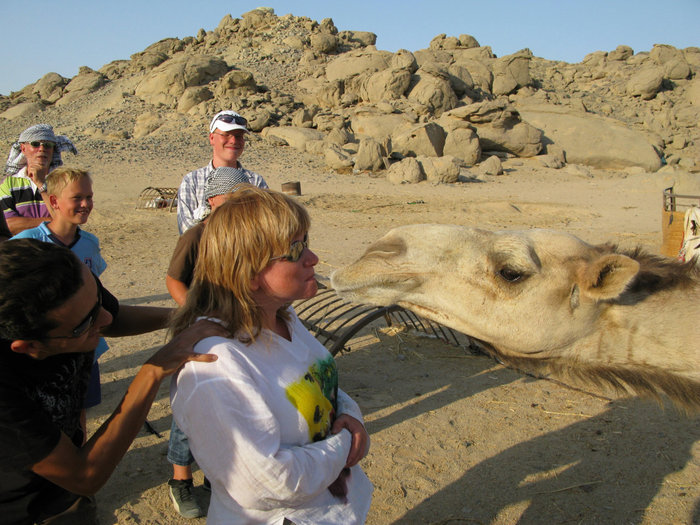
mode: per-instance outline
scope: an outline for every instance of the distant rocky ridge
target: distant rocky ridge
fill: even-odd
[[[700,47],[680,49],[658,43],[648,52],[636,52],[627,46],[588,54],[581,63],[571,64],[534,57],[528,49],[499,58],[469,35],[435,37],[426,50],[389,52],[375,49],[376,34],[360,31],[338,31],[330,18],[319,22],[291,15],[277,16],[271,8],[258,8],[237,19],[227,15],[212,32],[201,29],[195,37],[163,39],[128,59],[111,62],[96,71],[84,66],[72,80],[52,72],[8,97],[0,96],[0,117],[14,128],[41,121],[52,122],[53,115],[71,115],[74,131],[94,141],[143,141],[190,125],[198,130],[206,119],[221,109],[235,108],[249,119],[250,128],[266,140],[323,156],[327,165],[337,171],[385,172],[392,182],[455,182],[464,167],[477,173],[500,174],[500,160],[509,157],[536,157],[545,167],[560,168],[568,164],[601,168],[653,172],[663,168],[700,172]]]

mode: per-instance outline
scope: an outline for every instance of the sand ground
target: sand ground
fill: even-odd
[[[368,524],[543,524],[681,524],[700,523],[700,418],[680,415],[672,408],[633,398],[614,398],[607,392],[575,390],[551,381],[534,379],[506,369],[489,358],[412,333],[396,333],[378,328],[366,333],[337,359],[342,388],[357,400],[365,415],[373,446],[363,465],[375,487]],[[490,229],[543,227],[571,232],[592,243],[611,241],[627,246],[640,244],[657,253],[661,246],[661,190],[675,181],[674,175],[592,171],[592,177],[538,167],[536,160],[514,159],[505,162],[506,174],[476,182],[469,179],[450,185],[395,185],[365,173],[340,175],[328,171],[317,158],[286,148],[272,147],[253,137],[242,159],[246,166],[262,174],[274,190],[287,181],[301,181],[302,201],[312,216],[311,242],[321,261],[316,269],[322,276],[353,260],[371,243],[394,225],[430,222],[472,225]],[[204,136],[200,146],[189,147],[186,155],[171,154],[168,162],[148,160],[156,155],[127,145],[77,159],[95,175],[96,206],[86,228],[99,236],[108,266],[103,282],[126,304],[173,306],[165,287],[165,272],[178,235],[174,212],[137,209],[139,192],[148,186],[176,188],[185,172],[205,164],[210,152]],[[147,419],[159,435],[142,431],[106,486],[97,494],[102,524],[158,524],[205,523],[179,518],[169,502],[166,483],[172,472],[165,457],[171,418],[167,384],[163,385]],[[108,340],[111,349],[102,359],[103,403],[89,412],[89,428],[93,430],[111,414],[139,366],[165,340],[163,331],[138,337]],[[205,504],[207,494],[198,486],[195,494]],[[200,486],[203,474],[196,469],[195,482]]]

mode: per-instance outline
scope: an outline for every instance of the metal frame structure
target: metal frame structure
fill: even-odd
[[[136,209],[146,209],[161,210],[166,209],[171,212],[177,209],[177,196],[178,188],[150,187],[146,187],[139,195]]]
[[[297,301],[293,306],[300,320],[311,333],[334,355],[342,351],[349,351],[348,342],[362,330],[372,326],[378,322],[382,322],[388,327],[402,325],[435,337],[454,346],[473,348],[471,338],[433,321],[421,317],[397,305],[385,306],[376,306],[346,301],[338,296],[332,288],[320,289],[313,298]]]

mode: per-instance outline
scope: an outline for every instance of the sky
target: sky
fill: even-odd
[[[700,0],[504,0],[307,0],[303,1],[237,0],[33,0],[28,4],[0,0],[1,11],[7,15],[0,34],[0,94],[6,95],[36,81],[48,72],[56,72],[67,78],[75,76],[82,65],[97,69],[114,60],[124,59],[163,38],[195,36],[200,28],[213,31],[226,14],[239,19],[243,13],[261,6],[272,7],[278,16],[290,13],[319,21],[331,17],[339,30],[371,31],[377,35],[377,48],[393,52],[402,48],[412,51],[427,48],[433,37],[442,33],[452,36],[471,34],[482,46],[489,45],[497,56],[507,55],[527,47],[538,57],[576,63],[595,50],[611,51],[621,44],[630,46],[635,52],[648,51],[657,43],[681,48],[700,45]]]

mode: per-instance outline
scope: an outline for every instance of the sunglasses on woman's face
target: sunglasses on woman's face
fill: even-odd
[[[305,248],[308,248],[309,241],[308,240],[308,233],[304,235],[303,240],[299,240],[291,242],[290,250],[288,254],[271,258],[270,260],[283,259],[292,262],[297,262],[301,257]]]
[[[223,114],[216,119],[226,123],[234,123],[237,125],[242,126],[247,128],[247,120],[239,115]]]

